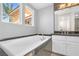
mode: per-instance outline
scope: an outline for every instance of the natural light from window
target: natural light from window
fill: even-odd
[[[17,3],[4,3],[3,6],[3,17],[2,21],[5,22],[15,23],[18,24],[19,23],[20,15],[19,8],[19,4]]]
[[[25,24],[28,25],[32,25],[33,23],[32,24],[33,16],[32,14],[33,14],[31,9],[29,8],[25,5],[23,6],[25,6],[24,10],[25,16]]]
[[[2,10],[1,15],[2,15],[1,19],[2,17],[1,21],[5,23],[19,24],[23,24],[33,26],[34,24],[34,10],[28,5],[27,4],[27,3],[22,4],[24,3],[2,3]]]

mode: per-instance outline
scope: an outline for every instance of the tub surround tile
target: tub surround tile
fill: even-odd
[[[48,36],[52,36],[52,34],[37,34],[39,35]]]
[[[26,37],[37,35],[38,34],[33,34],[29,35],[19,36],[15,37],[5,38],[1,40],[0,41],[4,41],[16,39]]]
[[[52,36],[52,34],[30,34],[32,35],[27,35],[14,37],[6,38],[0,40],[0,41],[4,41],[16,39],[26,37],[38,35],[48,36]]]

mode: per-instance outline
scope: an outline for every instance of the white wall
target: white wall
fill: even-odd
[[[38,10],[38,11],[31,6],[29,4],[29,6],[35,10],[35,15],[34,13],[35,16],[34,21],[35,25],[33,27],[31,26],[19,25],[7,23],[4,23],[0,21],[0,40],[4,38],[15,37],[20,36],[33,34],[40,33],[44,33],[48,34],[53,33],[54,28],[53,25],[53,6],[52,6]]]
[[[26,35],[35,34],[36,32],[36,26],[26,26],[24,24],[22,25],[18,25],[20,24],[16,25],[16,24],[4,23],[0,21],[0,40],[4,38],[14,37]],[[36,16],[34,19],[35,25],[36,25]],[[35,11],[35,16],[37,14]],[[30,7],[32,8],[31,5]],[[33,9],[35,10],[34,7]]]
[[[37,23],[37,27],[38,33],[50,34],[54,32],[54,22],[53,24],[54,20],[54,10],[53,5],[39,10],[38,11],[38,16]]]

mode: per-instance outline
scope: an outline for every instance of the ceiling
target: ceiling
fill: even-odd
[[[39,9],[47,7],[52,5],[52,3],[30,3],[31,6],[38,10]]]

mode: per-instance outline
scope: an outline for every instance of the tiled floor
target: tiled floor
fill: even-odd
[[[62,56],[62,55],[54,53],[49,52],[44,50],[40,50],[36,55],[37,56]]]

